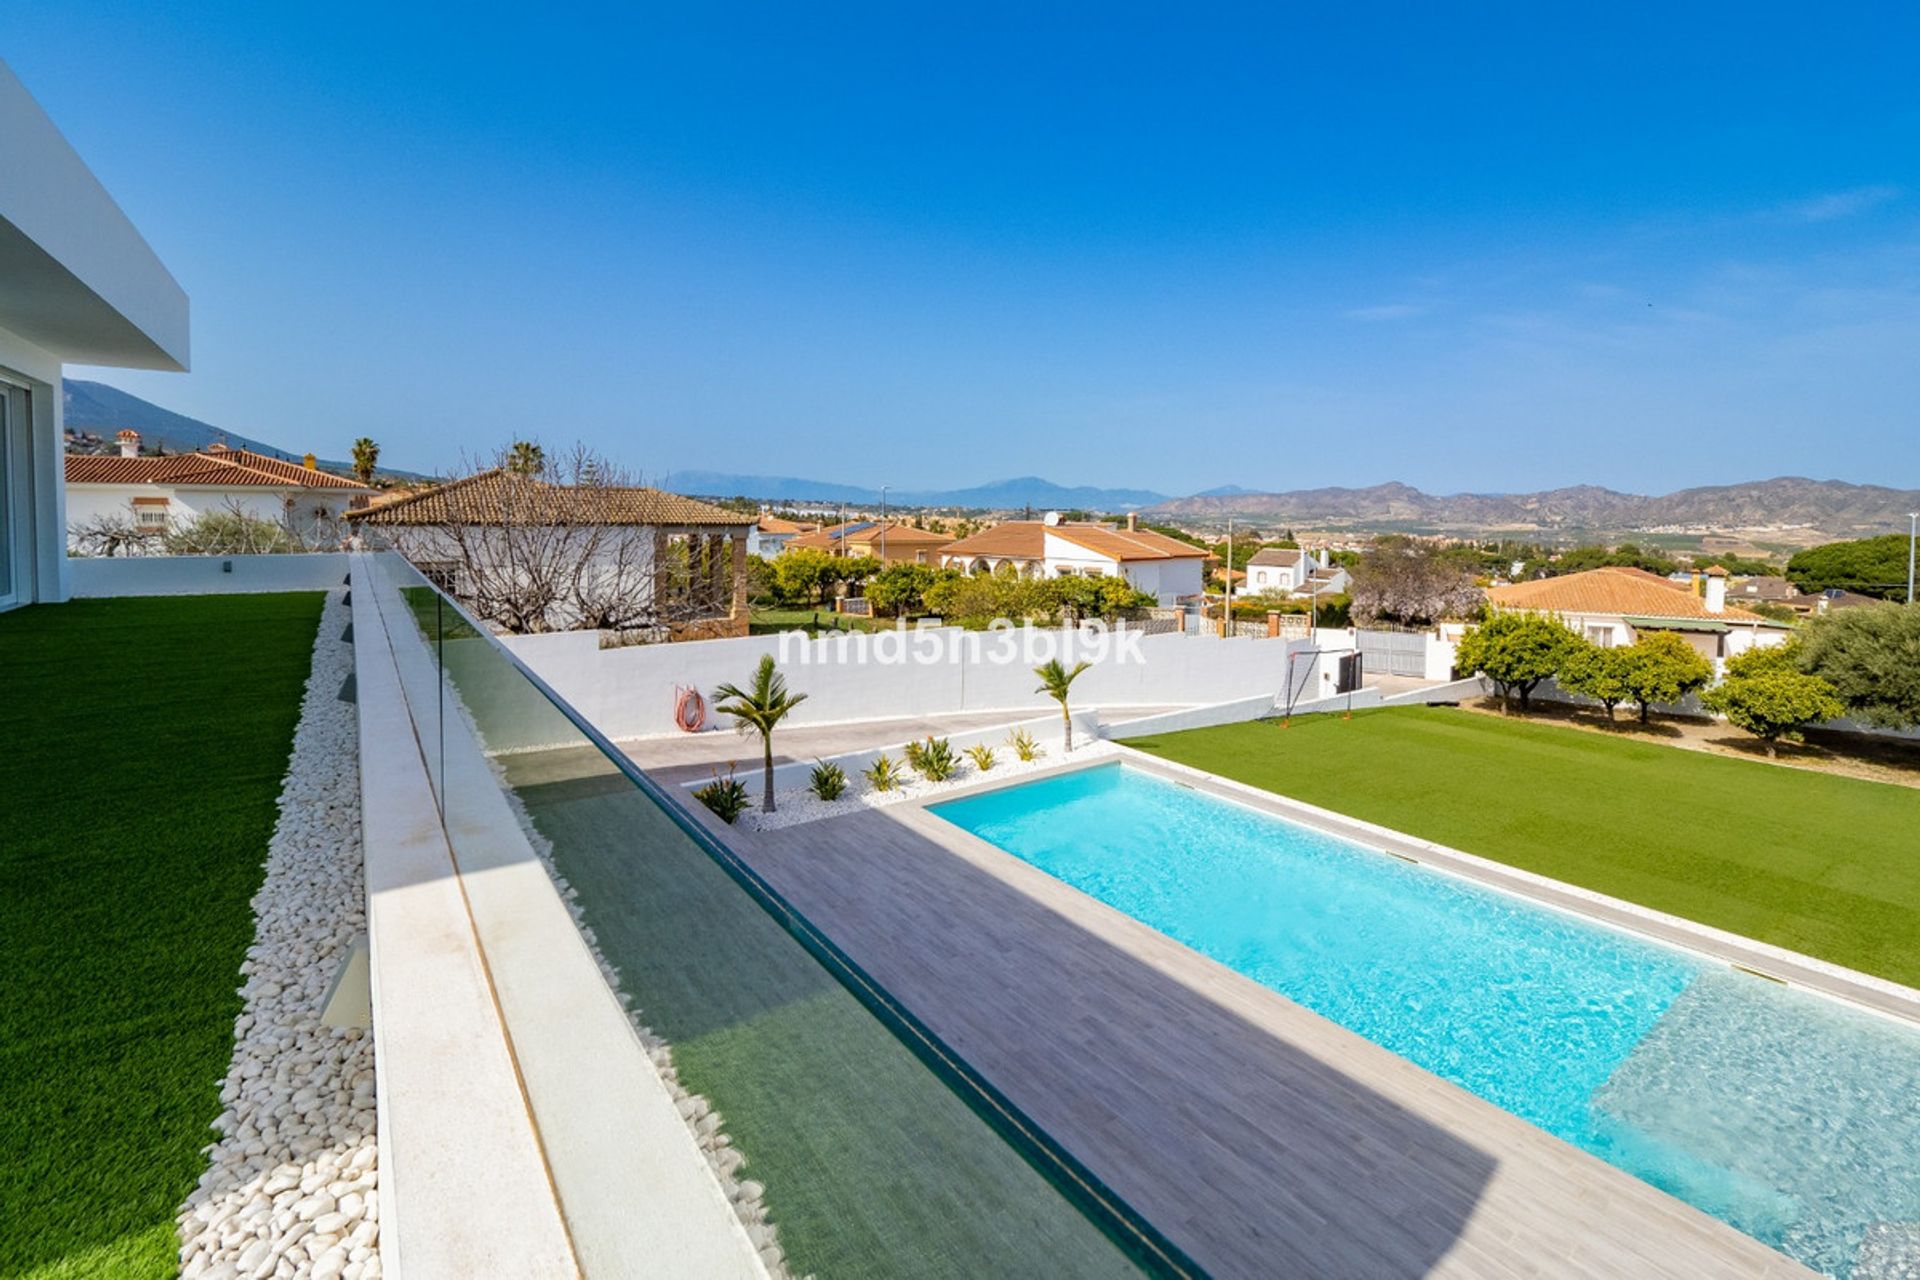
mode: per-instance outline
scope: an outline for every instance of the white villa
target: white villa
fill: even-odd
[[[158,531],[205,513],[236,512],[282,525],[312,544],[339,541],[342,517],[355,502],[369,497],[374,491],[357,480],[321,471],[310,453],[302,465],[218,443],[201,452],[164,456],[140,456],[140,434],[124,429],[118,433],[119,455],[66,455],[65,464],[67,523],[70,544],[81,530],[101,521],[129,523],[139,531]]]
[[[1631,567],[1606,567],[1584,572],[1493,587],[1487,591],[1488,602],[1501,609],[1552,614],[1594,643],[1607,648],[1631,644],[1642,632],[1663,631],[1677,633],[1710,660],[1723,660],[1752,648],[1784,644],[1791,635],[1791,627],[1726,603],[1726,571],[1717,568],[1706,571],[1698,595],[1690,585]]]
[[[1181,598],[1202,592],[1206,550],[1161,534],[1136,528],[1135,518],[1129,514],[1125,528],[1099,523],[1065,522],[1052,512],[1042,521],[1008,521],[949,544],[941,550],[941,565],[972,573],[988,573],[1010,564],[1029,577],[1120,576],[1139,590],[1154,594],[1162,606],[1170,606]]]
[[[1246,594],[1331,595],[1347,590],[1350,580],[1345,569],[1333,564],[1329,558],[1320,558],[1305,549],[1267,548],[1255,554],[1248,563],[1242,588]]]

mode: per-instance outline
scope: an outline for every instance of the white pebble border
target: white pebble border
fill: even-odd
[[[553,844],[538,829],[496,758],[488,760],[529,843],[548,873],[610,989],[620,1001],[642,1047],[675,1100],[676,1107],[719,1182],[770,1277],[781,1280],[791,1276],[775,1225],[769,1220],[764,1203],[765,1185],[741,1176],[747,1161],[724,1130],[723,1118],[706,1098],[689,1090],[678,1076],[670,1045],[651,1028],[633,1006],[632,994],[623,989],[620,972],[602,952],[593,929],[588,925],[576,891],[555,866]],[[447,704],[458,709],[472,727],[471,717],[450,682],[446,690]]]
[[[349,617],[341,590],[327,595],[262,887],[253,900],[257,935],[242,966],[245,1005],[235,1024],[236,1049],[220,1096],[225,1109],[212,1127],[223,1136],[205,1149],[211,1165],[178,1215],[181,1275],[187,1280],[287,1277],[363,1280],[379,1276],[373,1040],[370,1032],[321,1026],[318,1015],[332,978],[353,941],[366,932],[355,707],[336,696],[353,667],[352,647],[340,639]]]
[[[749,786],[755,806],[740,815],[734,825],[746,830],[761,831],[778,829],[870,809],[933,798],[959,788],[1024,775],[1067,762],[1080,763],[1116,756],[1117,746],[1101,738],[1090,742],[1080,739],[1069,756],[1056,743],[1043,748],[1046,753],[1031,761],[1020,761],[1008,746],[995,746],[996,761],[990,770],[982,770],[959,751],[960,767],[953,777],[943,782],[929,782],[907,766],[903,747],[886,751],[902,774],[902,782],[889,792],[876,791],[863,775],[846,765],[848,789],[832,801],[822,800],[805,786],[775,788],[775,812],[769,815],[759,808],[760,769],[736,766],[735,775]]]

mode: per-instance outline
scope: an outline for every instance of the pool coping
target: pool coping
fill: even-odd
[[[1806,990],[1909,1025],[1920,1026],[1920,990],[1787,949],[1498,862],[1138,750],[1116,742],[1118,754],[1084,762],[1071,762],[1001,780],[989,779],[907,804],[930,812],[949,802],[1097,768],[1127,766],[1210,793],[1221,799],[1303,825],[1385,855],[1424,866],[1562,912],[1688,951],[1757,979]]]

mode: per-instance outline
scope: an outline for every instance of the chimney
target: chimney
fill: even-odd
[[[1717,565],[1706,570],[1705,577],[1704,599],[1707,612],[1716,614],[1724,612],[1726,601],[1727,571]]]
[[[1135,512],[1128,512],[1126,518],[1126,530],[1129,532],[1135,532],[1137,519]]]
[[[120,456],[130,458],[139,456],[141,438],[139,433],[131,429],[123,429],[117,432],[116,437],[119,446]]]
[[[302,466],[308,470],[317,470],[317,464],[316,455],[311,452],[307,452],[304,456]]]

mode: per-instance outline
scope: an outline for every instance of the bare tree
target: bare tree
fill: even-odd
[[[118,513],[99,513],[70,525],[69,540],[73,551],[82,556],[95,557],[134,556],[150,554],[160,548],[163,529],[139,526],[132,517]]]
[[[520,442],[463,466],[466,474],[417,507],[407,523],[375,521],[390,543],[410,560],[439,577],[476,616],[514,634],[588,628],[626,633],[664,632],[673,625],[725,611],[712,586],[722,576],[716,547],[659,538],[644,506],[646,495],[623,469],[582,446],[554,453]]]
[[[1469,617],[1478,609],[1483,595],[1469,572],[1435,545],[1395,535],[1375,540],[1352,569],[1351,614],[1356,623],[1383,622],[1422,626],[1445,619]]]

